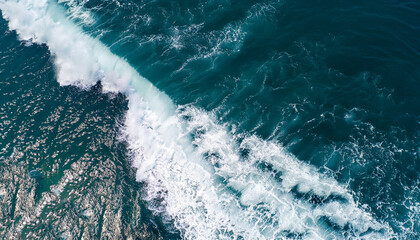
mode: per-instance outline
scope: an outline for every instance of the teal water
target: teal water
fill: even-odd
[[[6,20],[1,20],[1,129],[1,233],[4,239],[19,236],[25,238],[129,238],[208,238],[255,239],[264,238],[319,239],[380,238],[415,239],[419,237],[419,215],[420,71],[420,5],[415,1],[213,1],[205,2],[173,1],[89,1],[48,1],[48,11],[44,11],[44,2],[33,6],[23,1],[16,8],[7,1],[1,1],[0,8]],[[36,19],[43,19],[45,14],[55,21],[65,18],[77,27],[78,34],[89,36],[132,67],[171,99],[190,140],[182,140],[178,132],[167,134],[166,122],[160,120],[172,117],[156,110],[155,103],[164,104],[170,110],[173,106],[164,98],[155,99],[147,94],[139,101],[124,87],[117,87],[125,95],[102,90],[99,79],[107,89],[109,71],[106,63],[114,59],[100,49],[89,52],[75,51],[95,43],[77,34],[75,44],[68,38],[56,38],[53,31],[48,32],[49,22],[40,20],[40,28],[25,21],[29,15],[15,10],[27,8],[35,12]],[[114,81],[120,86],[125,72],[132,72],[124,64],[121,76]],[[145,102],[152,107],[138,107],[136,102]],[[141,97],[145,84],[135,90]],[[85,59],[91,55],[105,61]],[[72,25],[62,25],[74,34]],[[253,235],[245,229],[250,228],[260,235]],[[21,20],[13,26],[14,18]]]
[[[154,218],[144,207],[144,203],[139,197],[140,185],[133,180],[134,174],[127,159],[127,152],[123,142],[118,140],[118,125],[127,108],[127,100],[122,94],[106,96],[102,94],[99,85],[86,92],[74,87],[60,87],[56,80],[51,56],[46,46],[33,45],[28,46],[18,41],[15,33],[8,30],[6,21],[1,20],[1,54],[2,54],[0,79],[1,105],[1,158],[1,213],[1,239],[33,239],[39,237],[46,239],[64,238],[63,229],[68,228],[75,238],[95,239],[113,237],[116,230],[122,231],[122,236],[135,238],[141,237],[146,239],[166,235],[165,231],[158,230],[159,220]],[[30,224],[21,224],[25,218],[29,218]]]

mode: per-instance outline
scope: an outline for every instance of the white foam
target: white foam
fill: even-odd
[[[257,137],[229,132],[226,126],[217,123],[213,115],[191,106],[175,106],[169,98],[136,72],[127,62],[115,55],[100,41],[89,36],[65,17],[63,8],[47,0],[2,1],[0,7],[4,17],[8,19],[10,29],[14,29],[22,40],[47,45],[55,59],[58,81],[63,85],[76,85],[86,89],[101,80],[105,91],[119,91],[125,93],[130,101],[123,132],[133,155],[133,166],[137,168],[137,180],[145,183],[145,198],[154,212],[172,220],[185,239],[262,239],[285,238],[288,233],[299,235],[306,239],[345,238],[343,232],[356,237],[365,234],[364,238],[385,238],[393,233],[388,226],[378,222],[356,202],[346,188],[333,179],[320,174],[312,167],[301,162],[286,152],[278,143],[265,141]],[[304,194],[324,199],[325,203],[313,204]],[[328,227],[326,221],[335,226],[338,230]],[[339,199],[326,200],[334,196]]]
[[[84,6],[88,1],[89,0],[58,0],[58,3],[62,3],[66,5],[68,8],[67,12],[66,12],[69,18],[83,24],[83,25],[88,26],[93,25],[95,22],[94,16],[91,13],[91,12],[85,9]]]

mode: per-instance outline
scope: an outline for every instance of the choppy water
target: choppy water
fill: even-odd
[[[414,1],[187,1],[1,0],[0,41],[0,177],[0,233],[3,238],[84,239],[110,238],[219,239],[419,239],[420,197],[419,181],[420,163],[420,4]]]

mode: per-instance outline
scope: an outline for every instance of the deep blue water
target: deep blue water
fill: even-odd
[[[239,136],[234,141],[242,155],[240,160],[247,161],[247,152],[251,147],[242,147],[248,136],[256,136],[263,141],[277,143],[302,162],[314,167],[319,174],[335,180],[350,192],[357,206],[393,232],[385,238],[418,239],[420,229],[420,158],[420,3],[416,1],[342,1],[336,0],[298,1],[230,1],[226,0],[204,1],[144,1],[89,0],[85,1],[59,1],[65,16],[85,34],[103,43],[111,52],[131,65],[137,72],[170,98],[180,111],[191,106],[214,116],[217,125],[222,125]],[[177,222],[178,215],[155,210],[160,201],[149,199],[146,189],[152,180],[135,181],[135,171],[131,167],[130,141],[120,136],[128,99],[121,94],[102,94],[99,84],[89,91],[70,86],[61,87],[56,83],[60,65],[56,62],[62,52],[55,53],[49,38],[40,45],[18,40],[20,26],[9,31],[7,19],[1,21],[0,58],[1,126],[1,163],[5,173],[0,186],[2,206],[0,231],[3,237],[17,236],[6,229],[11,227],[17,232],[22,221],[16,209],[24,216],[43,197],[65,178],[65,170],[72,168],[75,172],[104,162],[103,173],[88,168],[80,177],[79,184],[68,185],[65,191],[72,200],[77,194],[87,196],[75,204],[79,206],[93,206],[87,220],[76,220],[81,213],[72,213],[65,204],[54,205],[65,219],[60,221],[48,214],[47,208],[29,224],[23,224],[27,237],[52,235],[61,237],[59,224],[64,224],[81,236],[86,232],[88,239],[112,234],[114,227],[126,233],[125,237],[142,233],[169,238],[191,238],[191,229]],[[360,237],[373,238],[369,233],[387,231],[370,229],[360,232],[352,221],[341,226],[334,218],[313,220],[330,234],[320,238],[347,238]],[[316,188],[307,191],[299,189],[299,184],[289,190],[296,202],[309,200],[314,210],[319,205],[342,200],[334,195],[318,196]],[[305,230],[291,228],[276,237],[303,238],[310,236]],[[34,193],[26,197],[35,204],[16,204],[19,188]],[[202,149],[197,136],[211,131],[207,129],[191,134],[196,149]],[[41,141],[45,150],[31,149],[34,139]],[[10,156],[17,148],[27,160],[23,161]],[[34,181],[33,185],[14,180],[26,175]],[[56,161],[46,160],[57,151],[64,155]],[[116,196],[119,200],[100,200],[102,194]],[[236,235],[235,228],[228,236],[248,239],[246,234]],[[204,155],[211,160],[220,153],[208,151]],[[44,221],[51,225],[50,230],[38,230]],[[101,190],[95,193],[96,186],[89,185],[96,180],[100,182]],[[266,164],[262,171],[278,173]],[[114,222],[110,212],[122,212]],[[66,117],[55,116],[57,111],[64,111]],[[31,228],[40,231],[30,236]],[[66,148],[57,142],[67,142]],[[109,231],[103,230],[104,223]],[[3,15],[11,19],[15,16]],[[5,6],[0,4],[3,13]]]

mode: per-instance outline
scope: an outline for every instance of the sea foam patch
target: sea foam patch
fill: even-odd
[[[129,108],[122,131],[133,155],[133,165],[137,170],[137,180],[145,183],[144,199],[148,201],[150,209],[173,222],[185,239],[258,239],[291,238],[313,239],[362,237],[371,239],[390,238],[393,234],[389,226],[375,220],[370,213],[359,206],[347,189],[332,178],[322,175],[315,169],[287,153],[278,143],[265,141],[255,136],[228,131],[226,126],[218,123],[211,114],[191,106],[175,106],[170,98],[137,73],[126,61],[115,55],[102,43],[86,34],[65,15],[65,11],[52,1],[42,0],[2,1],[0,5],[3,16],[8,20],[10,29],[16,31],[22,40],[47,45],[54,57],[58,81],[63,85],[75,85],[86,89],[100,80],[106,91],[125,93],[129,100]]]

